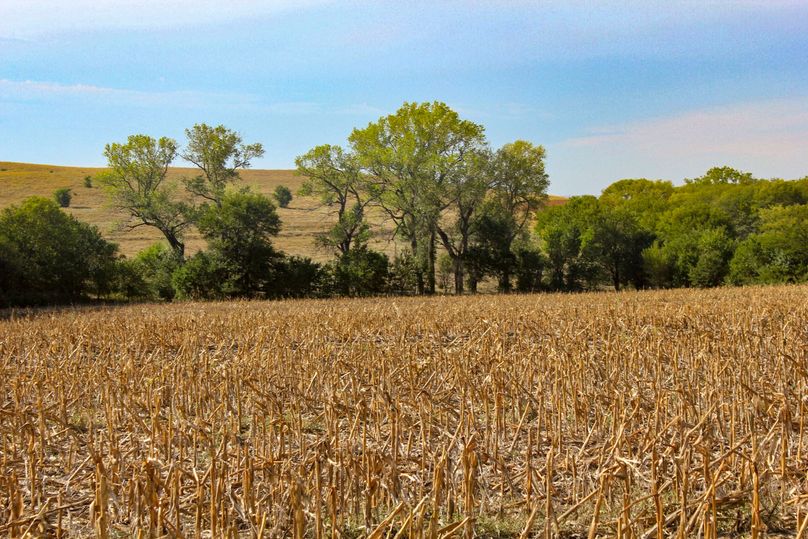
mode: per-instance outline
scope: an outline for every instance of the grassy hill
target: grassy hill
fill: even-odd
[[[96,180],[91,188],[85,187],[84,180],[87,176],[93,178],[104,169],[88,167],[69,167],[8,162],[0,162],[0,209],[18,203],[27,197],[35,195],[50,197],[57,188],[71,187],[73,196],[69,212],[79,219],[97,226],[104,236],[119,244],[122,253],[129,256],[163,238],[155,229],[144,227],[129,231],[119,225],[127,217],[109,205],[107,195]],[[321,206],[316,198],[295,196],[289,207],[277,209],[283,224],[281,232],[275,243],[278,248],[292,255],[304,255],[320,261],[330,259],[331,253],[315,249],[313,241],[315,233],[326,230],[334,220],[329,208]],[[278,185],[287,185],[295,194],[304,180],[292,170],[268,170],[250,169],[241,172],[243,184],[269,196]],[[395,254],[396,246],[390,239],[393,225],[378,212],[369,215],[375,234],[370,246],[391,255]],[[192,253],[204,247],[204,242],[194,230],[186,235],[188,252]],[[196,175],[196,168],[172,168],[169,175],[174,178]],[[551,196],[550,204],[564,203],[564,197]]]

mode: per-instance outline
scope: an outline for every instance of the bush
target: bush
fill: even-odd
[[[387,288],[388,272],[388,257],[383,254],[363,247],[358,249],[354,249],[342,255],[333,265],[333,275],[334,291],[340,295],[353,296],[362,296],[379,294],[385,292]]]
[[[20,206],[12,206],[0,212],[0,305],[26,305],[70,302],[85,299],[91,294],[102,295],[108,294],[113,285],[117,246],[103,239],[96,228],[80,221],[60,210],[56,202],[40,197],[27,198]]]
[[[72,199],[72,194],[70,188],[58,188],[54,193],[54,199],[59,206],[63,208],[69,207]]]
[[[528,249],[518,249],[516,252],[516,265],[515,269],[516,285],[517,292],[535,292],[543,289],[542,280],[544,270],[547,264],[545,257],[539,251]]]
[[[173,300],[175,292],[172,280],[172,275],[181,265],[175,254],[162,243],[156,243],[138,253],[131,263],[133,271],[139,276],[135,286],[130,286],[130,297],[136,297],[155,301],[160,300]],[[131,290],[134,288],[140,288],[140,290]]]
[[[172,276],[172,283],[178,298],[183,299],[206,300],[221,299],[227,296],[228,270],[224,261],[215,255],[203,251],[196,254],[175,270]]]
[[[124,299],[150,299],[147,294],[148,286],[141,271],[139,264],[133,259],[121,258],[116,262],[112,290]]]
[[[293,197],[291,190],[287,187],[283,185],[278,185],[274,191],[273,195],[276,200],[281,208],[287,208]]]
[[[327,276],[327,272],[323,266],[306,257],[291,256],[284,259],[281,263],[276,265],[276,281],[273,286],[274,291],[271,295],[277,297],[292,297],[296,298],[321,296],[325,292]]]
[[[274,249],[270,238],[278,234],[281,224],[273,203],[264,195],[247,192],[228,192],[223,197],[221,207],[209,206],[202,214],[198,221],[197,227],[208,242],[210,254],[222,262],[218,264],[226,271],[226,283],[222,288],[227,295],[248,297],[252,296],[273,295],[275,286],[273,282],[276,265],[283,255]]]
[[[93,184],[92,177],[88,175],[84,177],[84,179],[83,183],[86,188],[92,188],[93,186]]]
[[[408,295],[416,293],[418,262],[416,258],[410,251],[405,251],[399,256],[395,257],[389,268],[388,275],[388,292],[398,295]]]

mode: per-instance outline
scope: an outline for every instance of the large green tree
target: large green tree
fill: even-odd
[[[513,250],[514,243],[525,231],[535,213],[546,202],[549,178],[545,170],[545,148],[523,140],[518,140],[512,143],[506,144],[495,153],[491,168],[491,187],[489,199],[478,219],[476,226],[479,244],[487,246],[489,267],[497,274],[499,289],[506,292],[511,290],[511,277],[518,259]]]
[[[711,167],[703,176],[691,179],[686,177],[685,184],[691,184],[747,184],[759,181],[749,172],[744,172],[728,166]]]
[[[416,280],[418,293],[435,293],[436,242],[440,217],[448,205],[446,194],[448,185],[457,175],[465,173],[467,157],[485,146],[483,126],[463,119],[443,102],[428,103],[406,103],[395,113],[381,118],[362,129],[355,129],[349,139],[353,150],[362,166],[369,172],[375,183],[379,204],[396,225],[398,233],[408,241],[413,252],[419,261]]]
[[[274,266],[283,256],[273,248],[272,238],[280,232],[281,222],[274,205],[266,196],[257,193],[226,191],[222,197],[220,206],[214,205],[207,206],[198,221],[198,228],[207,241],[210,248],[210,255],[221,264],[226,281],[225,292],[230,295],[245,296],[271,292],[269,288],[273,278]]]
[[[456,294],[463,294],[468,259],[472,248],[471,240],[474,230],[475,218],[491,186],[491,158],[488,152],[477,150],[466,155],[463,169],[447,177],[443,192],[443,206],[446,210],[436,224],[436,230],[447,253],[451,260],[454,278],[454,289]]]
[[[168,168],[177,155],[177,142],[164,136],[158,140],[146,135],[132,135],[123,143],[106,144],[104,154],[107,159],[109,170],[99,175],[99,179],[109,192],[114,206],[128,215],[128,220],[122,224],[130,229],[146,226],[155,228],[163,234],[177,258],[183,260],[185,251],[184,232],[193,224],[188,203],[179,196],[176,184],[167,180]]]
[[[587,247],[593,236],[593,224],[599,213],[598,199],[591,195],[571,197],[564,205],[550,207],[538,213],[536,225],[536,231],[542,244],[542,248],[548,260],[548,287],[553,290],[575,291],[591,287],[598,282],[599,269],[590,256],[591,252]]]
[[[645,286],[642,252],[653,242],[653,235],[640,226],[636,217],[624,209],[599,201],[598,209],[591,222],[591,234],[586,245],[587,254],[591,260],[601,267],[608,276],[614,289],[618,291],[627,284],[633,284],[636,289]]]

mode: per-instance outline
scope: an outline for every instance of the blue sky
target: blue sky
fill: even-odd
[[[444,100],[464,117],[483,124],[493,147],[520,138],[545,146],[553,194],[596,193],[615,180],[634,176],[678,180],[702,174],[710,166],[727,164],[766,177],[796,178],[808,175],[808,0],[601,1],[521,0],[416,1],[216,0],[0,0],[0,160],[72,165],[103,165],[103,145],[135,133],[183,138],[183,129],[197,123],[224,124],[265,145],[266,155],[255,167],[290,168],[296,156],[321,143],[343,143],[352,129],[395,111],[404,101]]]

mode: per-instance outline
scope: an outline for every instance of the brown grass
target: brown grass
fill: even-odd
[[[808,384],[808,286],[771,288],[595,294],[193,304],[45,311],[0,322],[0,535],[66,537],[472,537],[619,537],[623,538],[763,536],[808,526],[807,448]]]
[[[96,181],[91,189],[84,186],[84,176],[94,176],[103,170],[99,168],[66,167],[6,162],[0,162],[0,209],[21,202],[24,198],[34,195],[50,197],[57,188],[68,187],[72,189],[74,198],[68,211],[79,219],[97,226],[105,237],[119,244],[122,253],[130,256],[163,238],[155,229],[141,228],[131,231],[122,230],[119,224],[127,217],[110,207],[106,194]],[[295,196],[288,209],[277,209],[283,224],[281,232],[275,243],[277,247],[291,255],[309,256],[319,262],[332,258],[332,253],[316,249],[313,241],[316,233],[327,230],[334,220],[327,207],[321,206],[316,198]],[[292,170],[242,170],[243,183],[270,197],[277,185],[287,185],[295,194],[304,180]],[[396,245],[391,241],[392,225],[384,220],[380,212],[372,211],[369,216],[376,234],[370,246],[391,255],[396,254]],[[188,234],[188,250],[191,254],[204,247],[204,242],[195,231]],[[169,174],[173,178],[197,175],[196,169],[187,168],[173,168]],[[561,197],[551,197],[551,204],[562,203],[565,199]]]

